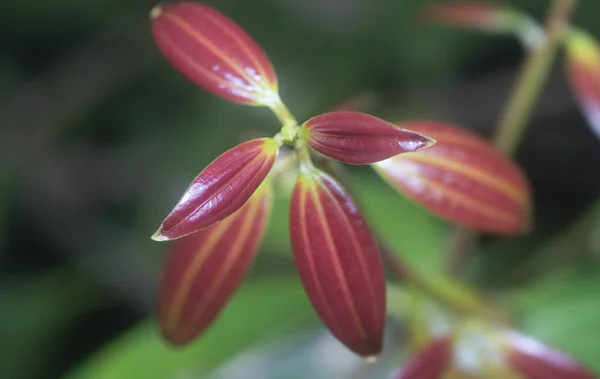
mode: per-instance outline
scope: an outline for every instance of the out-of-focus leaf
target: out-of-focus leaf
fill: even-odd
[[[566,35],[565,41],[567,53],[567,62],[566,67],[572,89],[594,133],[600,138],[600,46],[596,40],[588,33],[576,28],[571,28]]]
[[[428,275],[438,275],[441,265],[441,261],[447,237],[448,228],[447,224],[404,197],[400,196],[389,186],[378,177],[368,172],[360,172],[353,176],[353,183],[362,211],[373,230],[381,234],[384,239],[392,246],[395,252],[401,254],[403,260],[422,273]]]
[[[534,47],[539,46],[544,37],[543,30],[535,21],[525,14],[508,6],[496,2],[474,1],[457,1],[442,3],[435,3],[425,8],[422,14],[425,21],[436,24],[472,29],[488,33],[509,34],[513,34],[520,38],[523,43],[526,47]]]
[[[291,258],[289,238],[289,194],[284,197],[276,197],[274,200],[271,218],[265,236],[263,244],[263,250],[284,254],[289,254],[290,258]]]
[[[413,121],[399,124],[404,128],[424,134],[438,140],[435,145],[425,150],[397,155],[389,159],[371,165],[390,185],[409,198],[423,206],[438,216],[469,229],[497,234],[520,234],[527,230],[529,225],[530,200],[530,191],[527,179],[517,164],[486,140],[464,129],[452,125],[434,121]]]
[[[451,334],[432,340],[422,349],[409,358],[392,378],[397,379],[477,378],[548,379],[552,378],[571,379],[595,379],[592,373],[579,362],[566,354],[535,339],[514,330],[506,329],[474,320],[468,320],[453,330]]]
[[[508,334],[508,338],[510,345],[509,360],[512,366],[519,372],[523,374],[529,379],[545,379],[553,377],[564,379],[595,379],[596,377],[586,368],[582,364],[560,351],[554,349],[528,336],[514,332]]]
[[[164,265],[160,299],[160,314],[159,318],[163,335],[168,341],[176,345],[187,344],[202,333],[214,320],[241,283],[260,246],[269,216],[272,199],[271,183],[263,183],[242,208],[221,222],[210,227],[180,239],[173,241]]]
[[[481,30],[510,30],[513,26],[516,12],[509,8],[494,2],[476,1],[454,1],[443,3],[434,3],[425,8],[423,12],[423,16],[426,21],[439,24],[445,24],[462,27],[473,28]]]
[[[392,376],[393,379],[435,379],[441,377],[448,368],[452,358],[452,343],[450,338],[444,337],[433,341],[421,350],[417,352],[396,372]]]
[[[290,202],[290,231],[292,248],[297,269],[313,306],[331,333],[350,349],[360,355],[367,357],[377,356],[381,353],[386,306],[384,273],[377,246],[369,228],[353,200],[342,186],[330,176],[312,166],[302,166]]]
[[[172,348],[165,344],[160,337],[157,325],[154,321],[146,321],[105,347],[87,362],[66,376],[67,379],[129,379],[133,378],[156,379],[175,378],[180,375],[196,371],[212,369],[233,355],[256,343],[262,342],[274,336],[314,321],[312,311],[302,288],[296,280],[280,279],[270,279],[245,283],[203,338],[185,348]]]
[[[534,283],[528,287],[520,290],[506,300],[512,301],[521,312],[520,326],[523,331],[567,353],[580,360],[596,371],[600,371],[600,351],[597,347],[600,339],[600,299],[597,292],[600,287],[600,268],[595,268],[584,269],[561,272]]]

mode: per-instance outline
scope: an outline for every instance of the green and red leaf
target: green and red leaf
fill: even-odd
[[[364,113],[345,111],[338,111],[324,114],[311,118],[301,126],[301,135],[313,149],[327,156],[346,163],[355,164],[368,164],[383,160],[402,153],[420,150],[428,147],[436,143],[432,139],[418,133],[400,128],[390,123]]]
[[[572,89],[594,133],[600,138],[600,47],[593,37],[585,32],[577,29],[572,29],[567,33],[565,42],[567,49],[567,63],[566,67]]]
[[[190,80],[210,92],[230,100],[251,105],[268,105],[278,101],[278,88],[276,75],[268,58],[259,45],[243,30],[235,22],[209,6],[191,1],[181,1],[157,5],[151,12],[153,36],[160,50],[173,65]]]
[[[320,317],[333,335],[355,353],[368,357],[377,355],[381,352],[385,317],[385,282],[382,265],[376,245],[368,226],[351,198],[341,186],[332,178],[313,167],[303,166],[291,197],[290,223],[291,243],[298,272],[312,304]]]
[[[543,379],[550,378],[573,379],[593,379],[598,378],[582,365],[566,354],[550,348],[537,340],[522,334],[516,332],[508,333],[507,339],[509,344],[508,357],[511,365],[517,370],[529,379]]]
[[[491,2],[473,1],[455,1],[443,3],[433,4],[426,7],[423,13],[423,18],[428,22],[473,29],[485,31],[507,31],[513,29],[517,20],[518,22],[519,13],[503,5]]]
[[[435,4],[426,7],[422,15],[424,20],[430,23],[474,30],[487,33],[515,35],[526,49],[534,50],[543,45],[545,38],[544,29],[533,19],[527,15],[503,3],[495,2],[471,1],[455,1]]]
[[[207,166],[193,181],[175,207],[163,222],[159,229],[152,238],[158,241],[170,240],[182,237],[208,227],[224,219],[239,209],[248,200],[263,181],[271,169],[277,156],[279,144],[271,138],[263,138],[249,141],[228,150]]]
[[[408,360],[404,365],[391,376],[391,379],[439,379],[443,378],[444,372],[449,369],[452,359],[452,340],[448,337],[444,337],[432,341]]]
[[[258,249],[268,222],[272,201],[272,191],[269,183],[265,182],[243,207],[220,223],[173,242],[166,258],[160,292],[159,310],[159,319],[162,333],[165,339],[176,346],[188,343],[202,333],[219,314],[242,281]]]
[[[530,201],[530,189],[525,176],[518,166],[486,140],[461,128],[434,121],[420,121],[400,124],[404,128],[430,136],[437,141],[436,145],[422,151],[402,154],[372,165],[376,171],[391,185],[406,196],[440,217],[467,228],[485,232],[500,234],[519,234],[529,229]]]
[[[392,379],[444,379],[457,378],[548,379],[552,378],[569,379],[593,379],[597,377],[569,356],[548,347],[539,341],[515,331],[492,328],[485,330],[456,329],[453,337],[445,337],[433,340],[426,346],[415,354],[398,370],[392,375]]]

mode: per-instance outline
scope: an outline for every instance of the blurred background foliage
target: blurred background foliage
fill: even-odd
[[[215,156],[254,133],[273,133],[279,127],[267,109],[243,107],[214,97],[193,86],[166,63],[152,43],[147,16],[155,1],[76,0],[3,0],[0,23],[0,379],[58,378],[81,379],[178,378],[383,378],[402,356],[394,344],[381,365],[367,367],[333,341],[317,322],[297,279],[287,244],[285,198],[277,204],[268,236],[250,278],[206,336],[185,350],[171,350],[160,341],[152,316],[160,265],[166,245],[148,239],[190,180]],[[514,39],[420,25],[416,11],[429,2],[416,0],[297,0],[263,1],[217,0],[209,2],[241,24],[265,48],[278,73],[282,96],[300,121],[325,110],[352,96],[367,91],[374,100],[373,112],[393,121],[411,117],[437,118],[458,123],[485,135],[491,134],[524,53]],[[560,63],[556,64],[518,157],[535,188],[535,229],[526,237],[510,239],[486,238],[465,269],[462,280],[488,290],[517,312],[522,329],[570,353],[600,371],[600,307],[600,259],[600,143],[589,131],[569,93]],[[440,269],[451,228],[401,197],[363,167],[352,172],[364,211],[376,230],[414,266],[431,276]],[[581,0],[574,22],[600,37],[600,1]],[[539,18],[544,14],[547,1],[523,0],[514,4]]]

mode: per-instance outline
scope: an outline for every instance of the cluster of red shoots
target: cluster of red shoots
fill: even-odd
[[[336,177],[314,163],[329,159],[356,165],[371,165],[391,186],[437,215],[464,227],[494,234],[518,234],[527,230],[530,210],[530,190],[524,174],[510,159],[484,139],[458,127],[435,121],[410,121],[396,125],[366,114],[348,111],[331,112],[314,117],[301,124],[297,123],[280,98],[274,69],[262,49],[234,22],[211,7],[193,2],[174,2],[157,6],[151,13],[153,33],[160,50],[175,67],[195,84],[219,96],[243,104],[269,107],[281,123],[281,131],[271,138],[253,139],[230,149],[211,162],[193,181],[152,238],[158,241],[173,240],[165,265],[161,291],[159,319],[163,335],[172,344],[183,345],[197,337],[211,324],[243,279],[257,251],[267,227],[273,194],[273,183],[285,172],[298,173],[290,199],[290,232],[292,249],[297,270],[310,300],[320,318],[335,337],[355,353],[365,357],[375,357],[381,353],[386,313],[386,281],[376,242],[356,203]],[[565,378],[591,378],[585,370],[563,355],[557,363],[547,359],[548,354],[533,354],[524,347],[531,346],[512,334],[506,334],[506,344],[515,354],[508,355],[517,369],[532,378],[543,378],[535,372],[555,370]],[[394,377],[399,378],[438,378],[452,363],[453,343],[448,337],[433,341]]]

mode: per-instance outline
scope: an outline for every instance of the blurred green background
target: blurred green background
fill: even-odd
[[[194,176],[219,153],[256,133],[275,133],[279,125],[267,109],[240,106],[209,95],[188,82],[165,61],[152,42],[147,15],[155,1],[76,0],[3,0],[0,15],[0,379],[63,378],[101,379],[160,378],[384,378],[394,364],[367,368],[329,337],[316,320],[297,279],[287,244],[286,199],[279,200],[266,242],[248,280],[210,332],[190,349],[172,350],[162,344],[152,319],[160,265],[166,246],[149,238]],[[516,40],[430,26],[418,22],[418,10],[429,2],[414,0],[222,0],[208,2],[238,22],[263,46],[277,70],[282,97],[300,121],[320,113],[357,94],[373,101],[372,112],[393,121],[408,118],[441,118],[490,136],[524,55]],[[462,280],[499,295],[514,307],[525,330],[600,369],[600,272],[597,265],[600,253],[600,142],[592,135],[571,96],[559,61],[554,68],[518,157],[535,188],[535,229],[527,237],[505,240],[487,238],[470,261]],[[451,229],[439,220],[401,198],[367,169],[352,170],[367,218],[416,267],[428,275],[440,269]],[[600,1],[582,0],[573,21],[600,37]],[[523,0],[517,5],[538,18],[543,16],[547,0]]]

